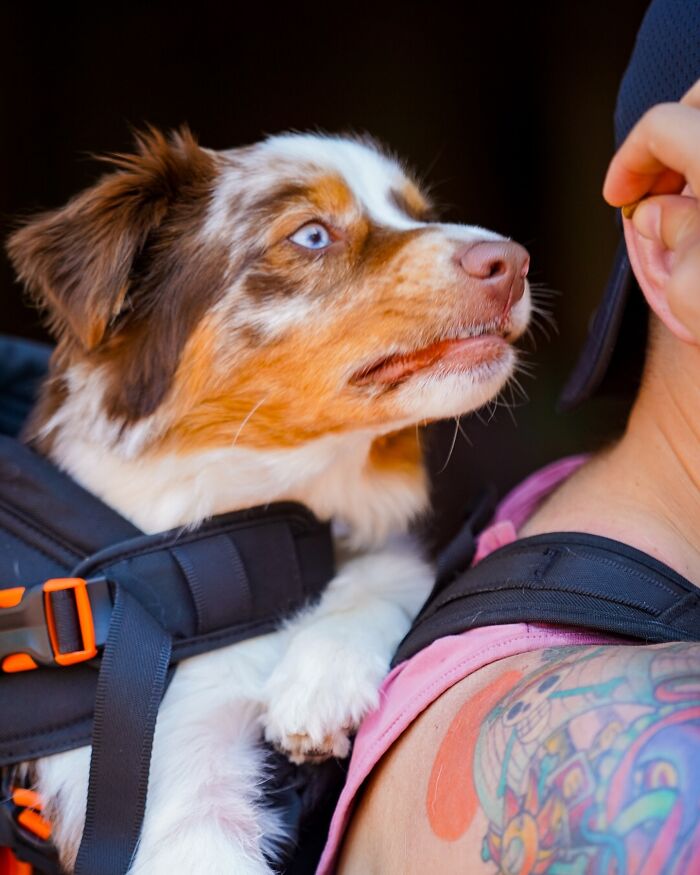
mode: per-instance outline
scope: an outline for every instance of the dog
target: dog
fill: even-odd
[[[108,156],[109,172],[63,207],[34,217],[11,235],[7,249],[19,278],[47,314],[57,342],[50,372],[28,426],[27,437],[40,452],[145,532],[196,526],[211,515],[282,500],[302,501],[322,520],[333,520],[339,570],[319,601],[288,620],[278,631],[181,662],[160,709],[154,743],[147,809],[131,875],[185,872],[269,874],[273,846],[283,827],[273,809],[262,804],[263,736],[296,763],[348,755],[351,734],[374,706],[393,652],[431,589],[433,570],[407,532],[411,523],[428,509],[429,493],[416,426],[472,411],[497,396],[516,368],[515,342],[526,329],[531,311],[527,252],[519,245],[480,227],[438,223],[426,194],[395,157],[368,138],[307,134],[278,134],[254,145],[223,151],[205,149],[185,126],[167,135],[151,127],[137,134],[134,153]],[[37,760],[31,767],[66,871],[72,871],[84,824],[90,749],[84,748]]]

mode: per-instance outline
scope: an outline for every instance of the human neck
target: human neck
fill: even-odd
[[[664,336],[653,349],[642,386],[624,435],[614,447],[596,457],[575,475],[530,520],[522,533],[527,535],[572,528],[614,538],[636,547],[656,557],[700,585],[700,394],[700,349]]]
[[[675,544],[696,578],[700,577],[700,451],[700,350],[696,347],[667,338],[654,351],[637,401],[633,409],[624,437],[608,456],[609,470],[617,470],[616,489],[620,497],[634,500],[656,533],[664,536],[662,546]]]

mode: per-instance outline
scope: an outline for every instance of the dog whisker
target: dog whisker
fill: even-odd
[[[236,444],[244,428],[258,409],[267,401],[270,396],[268,394],[253,406],[253,407],[243,420],[240,425],[233,439],[232,446]]]
[[[455,427],[452,440],[448,454],[446,459],[442,467],[437,473],[441,474],[445,471],[453,453],[457,437],[459,430],[459,421],[458,417],[455,417]]]

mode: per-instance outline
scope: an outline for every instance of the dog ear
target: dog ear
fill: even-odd
[[[200,147],[186,125],[167,137],[153,127],[135,135],[136,149],[135,154],[113,154],[99,158],[117,169],[103,177],[93,186],[75,197],[65,207],[36,216],[9,238],[8,251],[15,270],[35,300],[48,311],[51,325],[60,338],[73,337],[88,351],[101,342],[113,321],[127,309],[139,303],[129,299],[135,263],[146,247],[150,237],[161,226],[174,202],[203,179],[210,181],[214,173],[214,158]]]

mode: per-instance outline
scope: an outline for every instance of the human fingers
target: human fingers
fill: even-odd
[[[649,194],[680,193],[687,180],[695,191],[700,191],[700,108],[686,104],[659,104],[648,111],[632,130],[612,160],[607,173],[603,190],[604,197],[612,206],[622,206],[636,201]],[[700,88],[697,95],[689,92],[692,100],[700,102]]]
[[[634,202],[649,194],[678,194],[688,180],[694,191],[700,191],[700,109],[676,103],[662,103],[649,110],[635,126],[610,163],[603,187],[603,196],[608,203],[617,207]]]

